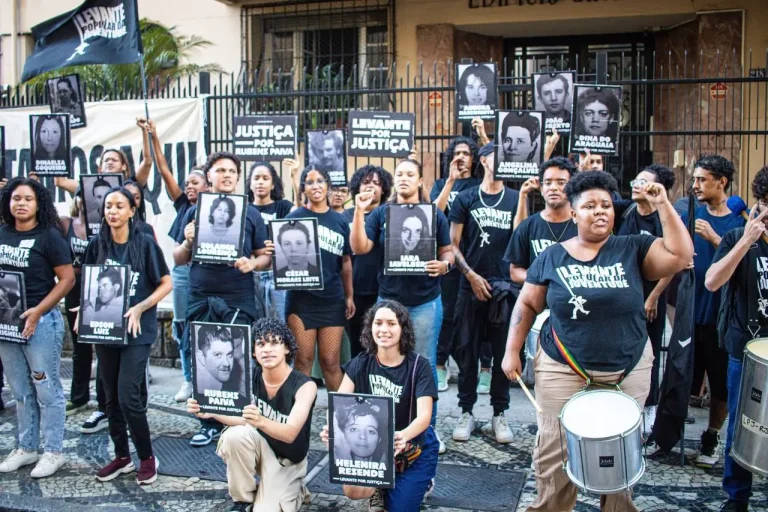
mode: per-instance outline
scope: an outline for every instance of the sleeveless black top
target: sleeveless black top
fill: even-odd
[[[73,220],[70,220],[69,226],[65,238],[72,255],[73,268],[80,269],[83,261],[88,244],[88,240],[80,238],[76,235],[73,225]],[[77,271],[75,274],[76,280],[75,285],[70,291],[65,298],[65,304],[68,308],[78,306],[80,301],[81,293],[81,274]]]

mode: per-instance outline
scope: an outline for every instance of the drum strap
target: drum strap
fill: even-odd
[[[552,332],[556,347],[568,366],[579,376],[585,381],[585,388],[592,386],[602,387],[621,391],[620,386],[630,372],[632,370],[630,369],[625,370],[620,379],[616,384],[607,384],[593,381],[591,377],[583,367],[578,362],[560,340],[552,326]]]

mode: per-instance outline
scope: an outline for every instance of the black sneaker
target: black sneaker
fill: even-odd
[[[729,499],[726,503],[724,503],[720,510],[722,512],[748,512],[748,504],[743,502],[738,501]]]
[[[190,440],[190,445],[199,447],[208,445],[214,440],[219,438],[221,434],[220,430],[215,428],[203,426]]]
[[[83,423],[80,430],[83,433],[89,434],[97,432],[106,428],[108,428],[108,419],[105,413],[97,410],[93,412],[89,418]]]
[[[253,505],[248,503],[235,501],[232,506],[232,507],[227,510],[230,512],[251,512],[253,509]]]
[[[701,445],[700,452],[696,460],[696,466],[708,469],[712,469],[719,460],[720,452],[720,442],[719,433],[711,431],[708,429],[702,433],[701,440]]]

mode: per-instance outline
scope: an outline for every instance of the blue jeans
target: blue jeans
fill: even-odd
[[[395,474],[395,488],[386,491],[385,498],[386,509],[390,511],[407,512],[418,512],[431,480],[435,477],[437,468],[439,444],[432,426],[428,428],[424,434],[421,455],[404,472]]]
[[[286,290],[275,290],[274,276],[272,271],[262,271],[260,272],[254,272],[255,285],[257,298],[263,303],[266,317],[278,319],[284,322],[286,321],[285,312]]]
[[[0,342],[0,357],[16,403],[17,418],[16,447],[24,450],[37,452],[42,432],[44,452],[61,453],[63,449],[66,398],[64,394],[60,377],[60,361],[64,338],[64,325],[60,310],[55,307],[41,316],[35,331],[26,344],[19,344],[8,342]]]
[[[443,319],[443,304],[439,295],[436,299],[418,306],[406,306],[411,318],[415,333],[415,349],[417,353],[424,357],[429,361],[436,386],[437,384],[437,371],[436,366],[438,341]],[[437,402],[434,402],[431,425],[435,425],[437,413]],[[377,301],[388,300],[380,296]]]
[[[191,363],[191,351],[189,345],[189,340],[184,338],[183,334],[186,321],[187,302],[189,289],[189,279],[190,267],[187,265],[173,267],[171,274],[173,286],[173,312],[174,318],[172,326],[173,336],[179,348],[179,356],[183,374],[186,382],[192,382]]]
[[[729,420],[727,431],[723,484],[724,491],[728,494],[729,498],[740,502],[747,503],[751,495],[752,479],[752,473],[746,470],[731,458],[730,453],[734,435],[735,424],[739,421],[737,414],[743,366],[743,360],[729,356],[727,378],[728,396],[727,400]]]

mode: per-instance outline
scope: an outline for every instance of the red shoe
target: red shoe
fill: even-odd
[[[154,455],[149,458],[141,461],[139,471],[138,471],[136,480],[138,484],[151,484],[157,479],[157,469],[159,466],[159,461]]]
[[[102,482],[107,482],[113,480],[121,474],[128,474],[135,471],[135,466],[129,456],[124,458],[117,458],[97,472],[96,479]]]

